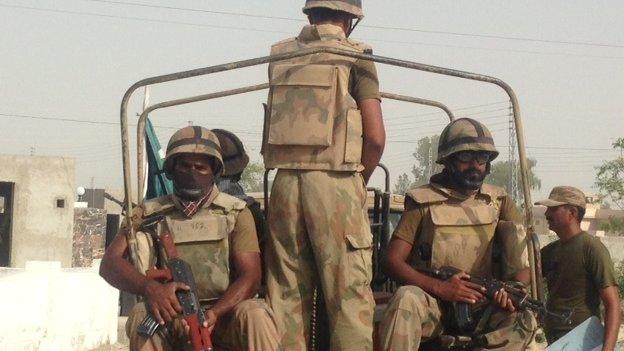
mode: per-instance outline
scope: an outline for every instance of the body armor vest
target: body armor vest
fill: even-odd
[[[179,256],[191,266],[197,287],[199,300],[207,300],[221,297],[229,286],[231,278],[229,236],[234,228],[238,214],[247,206],[245,202],[229,195],[220,192],[210,204],[203,207],[191,218],[187,218],[181,211],[177,210],[170,195],[147,201],[143,206],[143,219],[164,214],[164,220],[160,221],[153,229],[157,235],[168,229],[172,234]],[[137,231],[137,237],[139,252],[140,272],[144,273],[148,268],[155,267],[157,260],[153,239],[150,233]]]
[[[464,200],[456,199],[429,184],[409,191],[406,195],[410,197],[424,209],[424,214],[411,256],[411,265],[417,268],[432,268],[437,269],[447,265],[463,270],[469,274],[484,277],[493,277],[492,251],[494,244],[494,237],[499,218],[501,199],[505,194],[503,189],[486,184],[482,186],[481,193]]]
[[[316,54],[273,63],[269,67],[269,79],[270,87],[268,105],[265,116],[265,128],[263,140],[263,150],[265,168],[306,169],[348,171],[361,170],[362,136],[362,119],[356,103],[349,91],[349,80],[351,69],[357,59],[329,54]],[[312,25],[304,27],[298,38],[289,39],[275,44],[270,51],[272,55],[315,47],[329,47],[358,52],[363,52],[369,47],[346,38],[339,27],[331,25]]]

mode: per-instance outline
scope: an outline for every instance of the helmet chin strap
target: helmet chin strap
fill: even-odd
[[[355,23],[356,24],[352,24],[349,29],[347,33],[346,32],[346,37],[349,38],[351,34],[356,27],[360,22],[363,19],[359,18],[358,17]]]

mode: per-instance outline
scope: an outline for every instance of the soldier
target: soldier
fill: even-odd
[[[554,318],[545,318],[545,328],[547,339],[551,344],[591,316],[600,317],[600,302],[605,306],[605,324],[603,350],[610,351],[614,349],[621,320],[619,293],[613,265],[609,252],[599,239],[582,230],[580,225],[586,210],[585,195],[579,189],[568,186],[557,186],[551,191],[549,198],[535,203],[548,207],[545,214],[550,229],[556,233],[559,239],[547,245],[541,250],[543,274],[547,281],[548,293],[547,308],[556,313],[572,310],[572,321],[568,324]]]
[[[212,131],[217,137],[221,146],[224,165],[224,169],[221,176],[217,180],[217,188],[224,193],[234,196],[246,202],[248,207],[253,215],[256,226],[256,230],[261,239],[264,238],[265,222],[264,215],[259,203],[252,197],[246,194],[240,182],[242,174],[249,162],[249,158],[244,148],[242,141],[233,133],[229,131],[221,129],[213,129]],[[263,246],[261,241],[261,248]]]
[[[174,194],[151,200],[136,209],[134,214],[138,245],[138,270],[126,260],[128,247],[123,226],[103,257],[100,273],[111,285],[142,297],[143,301],[137,304],[130,313],[126,327],[131,350],[180,350],[188,343],[183,321],[178,318],[181,308],[175,295],[176,290],[189,288],[180,283],[161,283],[147,278],[144,273],[162,259],[155,251],[151,235],[159,235],[167,228],[172,234],[180,257],[189,263],[193,271],[200,301],[205,308],[209,327],[213,327],[213,341],[217,347],[238,350],[277,350],[277,333],[271,311],[263,301],[252,299],[259,287],[261,274],[259,249],[253,219],[244,201],[220,192],[214,184],[215,176],[220,175],[223,169],[221,150],[217,137],[205,128],[194,126],[180,129],[173,135],[168,144],[164,167],[166,174],[173,180]],[[145,317],[148,309],[160,324],[165,326],[149,339],[137,334],[137,326]],[[154,227],[142,228],[141,224],[162,215],[161,219]]]
[[[269,234],[266,259],[268,300],[280,325],[282,348],[289,350],[304,350],[310,337],[310,320],[314,288],[319,287],[324,294],[331,334],[329,347],[333,350],[372,350],[372,322],[374,303],[370,286],[372,267],[372,237],[367,217],[365,184],[377,165],[383,151],[385,140],[376,70],[373,62],[329,54],[317,54],[273,63],[269,68],[270,88],[263,140],[264,167],[278,169],[272,188],[268,218]],[[362,16],[361,0],[307,0],[303,9],[311,24],[302,29],[298,37],[282,41],[272,46],[271,55],[318,47],[336,48],[359,53],[371,53],[370,47],[349,39],[354,19],[360,20]]]
[[[496,293],[495,304],[484,301],[484,288],[461,279],[469,274],[486,278],[501,275],[500,279],[529,283],[528,258],[521,216],[502,188],[482,183],[490,170],[491,163],[499,154],[488,129],[477,121],[467,118],[452,121],[443,131],[439,140],[437,163],[444,165],[443,171],[431,177],[430,183],[408,191],[405,198],[405,210],[390,242],[385,267],[389,276],[404,285],[398,289],[390,302],[381,325],[381,341],[385,350],[418,350],[421,340],[429,340],[441,335],[443,331],[453,332],[447,307],[450,302],[464,302],[472,305],[473,314],[479,322],[476,328],[470,331],[474,336],[471,342],[479,348],[502,350],[521,350],[535,346],[534,337],[538,328],[533,314],[527,311],[516,312],[504,289]],[[463,271],[446,281],[433,279],[417,269],[438,269],[444,266],[454,267]],[[498,271],[495,266],[502,266]]]

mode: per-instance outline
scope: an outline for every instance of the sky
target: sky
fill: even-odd
[[[272,43],[297,34],[306,21],[301,12],[304,1],[282,0],[209,1],[189,0],[0,0],[0,141],[3,153],[65,156],[76,158],[76,185],[113,189],[123,188],[119,116],[121,96],[134,83],[143,78],[267,55]],[[519,100],[528,154],[537,160],[536,173],[542,181],[542,188],[533,192],[533,199],[545,197],[554,185],[572,185],[592,194],[597,165],[619,155],[611,148],[616,139],[624,136],[624,35],[624,1],[555,0],[545,1],[452,1],[364,0],[365,18],[351,37],[372,44],[375,54],[493,76],[512,86]],[[504,91],[493,85],[377,64],[382,91],[436,100],[449,106],[458,117],[470,117],[482,121],[493,133],[503,161],[509,157],[509,100]],[[267,91],[263,91],[158,111],[150,115],[163,145],[177,128],[191,124],[232,130],[242,138],[253,162],[259,160],[263,102]],[[440,132],[448,120],[437,108],[384,100],[382,104],[387,133],[387,143],[382,162],[390,168],[393,184],[401,173],[410,172],[416,140]],[[266,82],[266,65],[149,87],[152,103]],[[131,145],[135,144],[136,114],[141,111],[144,94],[139,90],[130,101]],[[384,183],[379,173],[371,180],[374,186]]]

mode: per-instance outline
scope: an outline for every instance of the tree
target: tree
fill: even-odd
[[[615,205],[621,209],[624,209],[624,138],[620,138],[613,144],[613,148],[620,151],[620,156],[613,160],[604,162],[600,167],[597,167],[598,172],[596,178],[595,184],[601,193],[610,199]]]
[[[395,185],[394,191],[393,193],[402,195],[406,193],[411,187],[412,182],[411,181],[406,173],[403,173],[403,174],[399,176]]]
[[[614,216],[610,216],[608,220],[601,222],[599,226],[600,230],[604,231],[612,235],[624,235],[624,218],[617,218]]]
[[[241,176],[240,184],[246,192],[263,192],[263,181],[265,168],[261,162],[254,162],[256,163],[251,163],[246,167]]]
[[[512,195],[511,182],[511,172],[510,161],[500,161],[492,164],[491,171],[489,175],[486,178],[485,182],[489,184],[496,185],[504,188],[508,194]],[[531,190],[540,189],[541,187],[541,180],[534,174],[533,169],[538,162],[534,159],[527,159],[528,167],[529,186]],[[519,165],[515,165],[518,167],[518,182],[517,186],[519,190],[518,198],[514,200],[520,204],[524,199],[522,188],[522,181],[520,176]]]
[[[429,137],[425,137],[418,140],[416,148],[412,155],[416,160],[411,172],[414,180],[412,181],[406,173],[400,175],[395,186],[394,192],[398,194],[404,194],[408,189],[428,183],[431,176],[441,171],[443,167],[435,162],[437,158],[437,151],[439,139],[439,135],[434,135]]]

